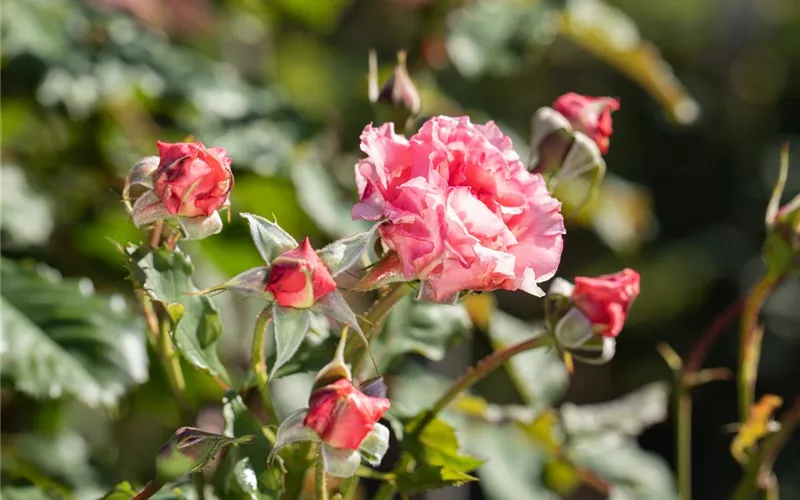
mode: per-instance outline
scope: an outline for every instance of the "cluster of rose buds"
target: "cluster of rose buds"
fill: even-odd
[[[556,275],[563,249],[565,229],[560,202],[551,195],[544,176],[562,181],[604,165],[602,155],[608,151],[612,112],[620,108],[617,99],[566,94],[535,113],[532,143],[533,163],[527,169],[506,135],[492,122],[474,125],[468,117],[431,117],[410,137],[395,133],[394,122],[366,126],[361,135],[361,149],[365,155],[354,167],[359,200],[352,209],[352,217],[376,222],[372,229],[315,250],[307,237],[299,243],[276,223],[254,214],[243,214],[264,264],[199,293],[232,290],[264,301],[276,337],[286,341],[273,364],[273,373],[296,353],[310,327],[311,313],[319,313],[345,325],[334,360],[319,372],[307,408],[291,414],[279,427],[273,454],[286,445],[303,440],[320,442],[326,470],[334,476],[352,477],[362,460],[377,466],[388,447],[389,430],[379,422],[390,405],[380,378],[358,386],[343,358],[348,328],[362,335],[357,319],[333,281],[373,247],[376,236],[380,237],[379,257],[353,288],[364,292],[395,282],[412,282],[418,286],[417,299],[449,304],[468,291],[521,290],[537,297],[546,295],[540,285]],[[188,238],[202,238],[219,232],[223,225],[217,210],[228,207],[234,177],[224,148],[205,148],[200,142],[171,144],[158,142],[159,157],[145,157],[131,170],[124,194],[127,203],[131,185],[147,188],[130,208],[135,225],[142,226],[159,221],[176,222]],[[597,278],[577,277],[574,284],[557,277],[547,296],[548,331],[563,349],[576,353],[576,358],[592,363],[608,361],[639,288],[639,274],[629,269]],[[419,95],[409,76],[401,53],[397,69],[382,91],[372,88],[373,100],[404,109],[406,119],[419,114]],[[196,450],[188,444],[204,441],[191,431],[165,452]],[[775,227],[787,221],[797,227],[797,210],[784,210],[775,212]],[[194,467],[195,459],[178,463],[175,470]],[[596,357],[585,357],[583,351],[600,352]]]

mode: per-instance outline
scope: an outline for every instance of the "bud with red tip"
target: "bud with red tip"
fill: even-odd
[[[327,267],[313,249],[307,237],[299,246],[280,255],[271,264],[265,290],[273,294],[277,303],[283,307],[306,308],[313,306],[316,301],[336,289],[336,285]]]
[[[620,106],[619,100],[611,97],[594,97],[586,96],[575,93],[568,93],[561,96],[554,102],[552,107],[569,121],[574,130],[581,132],[595,141],[602,154],[608,153],[610,138],[613,131],[611,113],[618,110]]]
[[[640,274],[631,269],[625,269],[617,273],[593,277],[576,277],[574,285],[560,278],[555,279],[549,293],[549,313],[555,322],[551,326],[560,345],[568,350],[575,349],[601,351],[599,358],[586,358],[576,355],[577,359],[592,363],[604,363],[612,358],[615,350],[615,339],[621,332],[632,304],[639,294],[640,288]]]

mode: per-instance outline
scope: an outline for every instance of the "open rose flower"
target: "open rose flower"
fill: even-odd
[[[321,442],[325,469],[329,474],[339,477],[350,477],[354,475],[362,459],[374,466],[378,466],[389,446],[389,429],[378,422],[390,407],[390,402],[385,396],[385,387],[379,378],[361,386],[354,385],[350,371],[344,362],[344,350],[346,339],[346,330],[342,335],[334,359],[318,372],[309,401],[309,407],[294,412],[279,426],[272,454],[276,453],[283,447],[299,441]]]
[[[199,239],[219,232],[222,228],[222,221],[217,210],[229,206],[229,196],[233,186],[233,177],[230,167],[231,162],[223,148],[205,148],[202,143],[166,143],[158,141],[159,156],[146,157],[134,166],[129,176],[124,195],[126,199],[130,186],[139,185],[149,188],[136,201],[131,210],[134,222],[138,227],[162,220],[177,219],[189,239]]]
[[[563,115],[570,123],[574,129],[585,134],[595,141],[602,154],[607,153],[611,137],[613,131],[611,113],[618,110],[620,106],[619,100],[611,97],[594,97],[586,96],[575,93],[568,93],[557,98],[553,104],[552,108]]]
[[[581,360],[596,364],[606,362],[613,357],[615,350],[615,339],[622,330],[632,303],[638,297],[640,289],[640,274],[631,269],[625,269],[617,273],[593,277],[575,277],[575,285],[559,278],[555,279],[548,293],[548,303],[549,315],[557,317],[558,321],[555,326],[555,337],[563,348],[601,351],[600,356],[595,358],[585,358],[579,355],[574,357]]]
[[[353,208],[352,217],[386,221],[379,228],[381,239],[393,251],[384,262],[394,262],[405,280],[418,279],[423,281],[422,296],[436,301],[450,300],[462,290],[522,290],[538,296],[544,295],[538,284],[551,278],[557,270],[561,255],[565,230],[559,202],[549,194],[541,175],[528,173],[509,140],[492,121],[484,125],[473,125],[467,117],[455,118],[440,116],[428,120],[410,140],[394,133],[393,125],[367,126],[361,136],[361,149],[368,155],[355,166],[360,201]]]

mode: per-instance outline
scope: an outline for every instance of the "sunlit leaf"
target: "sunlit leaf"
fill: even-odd
[[[730,446],[731,453],[735,459],[741,463],[746,463],[747,459],[746,451],[752,447],[763,437],[775,429],[774,424],[771,418],[774,411],[782,405],[783,401],[780,397],[773,395],[764,395],[757,403],[750,407],[747,420],[739,429]]]
[[[142,255],[142,251],[132,248],[127,250],[133,264],[145,275],[144,288],[151,297],[167,306],[180,303],[184,309],[182,316],[170,333],[177,349],[192,365],[224,380],[229,377],[219,358],[216,341],[221,333],[221,323],[217,309],[208,297],[186,295],[198,291],[192,280],[193,266],[188,256],[177,249],[172,251],[163,248],[151,250]]]
[[[246,476],[251,469],[258,483],[258,488],[261,493],[272,495],[276,497],[282,485],[276,472],[277,463],[269,464],[268,458],[270,453],[271,447],[269,440],[265,436],[260,424],[245,405],[241,398],[233,393],[228,393],[225,397],[223,411],[225,422],[224,434],[231,438],[240,438],[244,436],[253,436],[251,441],[238,446],[238,457],[248,459],[249,463],[241,466],[240,475]],[[249,483],[249,479],[243,477],[235,480]]]
[[[2,341],[0,352],[2,376],[13,384],[14,388],[37,398],[57,398],[69,395],[91,406],[114,405],[126,389],[147,379],[147,360],[141,323],[129,314],[121,297],[109,297],[94,293],[91,280],[62,279],[54,270],[42,266],[34,267],[3,259],[0,274],[2,281]]]
[[[371,350],[381,369],[388,367],[395,360],[409,353],[416,353],[433,360],[443,359],[447,349],[464,336],[469,330],[471,323],[464,307],[460,304],[452,305],[435,304],[419,302],[408,296],[398,303],[392,311],[382,333],[371,341]]]
[[[460,472],[467,472],[477,469],[483,461],[460,453],[458,439],[455,431],[452,426],[440,419],[435,419],[426,426],[419,436],[409,430],[415,427],[414,421],[407,425],[407,430],[403,441],[405,449],[411,452],[422,463],[435,466],[440,466]]]
[[[468,482],[477,480],[477,478],[463,472],[440,466],[422,465],[411,471],[403,471],[398,474],[396,480],[396,484],[400,493],[407,495],[416,494],[431,490],[439,489],[450,486],[460,486]]]

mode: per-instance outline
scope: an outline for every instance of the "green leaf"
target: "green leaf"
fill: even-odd
[[[52,208],[49,200],[40,194],[33,191],[28,184],[23,169],[14,165],[2,164],[2,195],[0,199],[0,220],[3,232],[7,234],[9,239],[3,243],[10,243],[14,246],[20,247],[43,244],[47,242],[53,229],[53,221]]]
[[[246,474],[247,468],[251,469],[258,483],[258,488],[260,492],[276,497],[282,488],[282,479],[275,474],[279,472],[277,461],[269,468],[268,459],[272,446],[265,436],[259,423],[245,405],[239,396],[232,392],[225,395],[223,413],[225,420],[224,435],[233,438],[238,438],[249,435],[253,436],[252,441],[238,446],[238,457],[248,459],[248,464],[239,466],[241,474]]]
[[[277,224],[257,215],[246,213],[239,214],[247,220],[250,230],[251,236],[260,254],[268,266],[273,260],[281,254],[298,246],[297,241]]]
[[[103,496],[101,500],[129,500],[137,495],[137,490],[127,481],[123,481],[115,486],[113,490],[109,491],[106,495]]]
[[[152,500],[187,500],[196,498],[196,489],[194,485],[190,483],[177,486],[171,488],[167,486],[162,488],[149,498]],[[128,481],[124,481],[115,485],[115,488],[104,495],[100,500],[130,500],[145,487],[134,488]],[[209,493],[210,487],[206,484],[206,498],[217,498]]]
[[[440,466],[457,471],[466,472],[477,469],[483,462],[478,459],[459,453],[459,443],[455,431],[452,426],[440,419],[435,419],[426,426],[421,435],[417,436],[416,433],[409,431],[415,427],[415,422],[424,417],[424,413],[407,424],[403,442],[405,448],[410,452],[422,463],[435,466]]]
[[[398,303],[390,314],[383,332],[371,341],[371,348],[381,370],[387,369],[393,361],[409,353],[416,353],[435,361],[442,360],[447,349],[463,337],[470,330],[471,322],[464,306],[460,304],[450,305],[435,304],[416,301],[409,296]]]
[[[2,347],[0,351],[0,371],[4,380],[11,381],[15,389],[37,398],[57,398],[67,395],[75,397],[89,406],[114,405],[126,389],[147,379],[147,359],[140,322],[129,315],[121,297],[110,297],[94,293],[91,280],[61,279],[55,270],[40,266],[21,265],[3,258],[0,273],[2,280]]]
[[[638,30],[632,20],[619,9],[599,0],[569,0],[557,21],[559,33],[618,69],[645,89],[656,99],[669,114],[672,119],[682,124],[689,124],[695,121],[700,113],[700,106],[686,91],[662,57],[652,44],[641,39]]]
[[[219,358],[216,347],[216,341],[221,333],[221,323],[217,309],[208,297],[187,295],[198,291],[192,280],[193,267],[188,256],[177,249],[172,251],[162,248],[147,251],[143,256],[135,248],[130,248],[126,251],[132,258],[134,263],[145,277],[144,288],[153,299],[163,303],[167,309],[176,312],[180,311],[174,304],[183,305],[183,313],[172,330],[171,335],[177,349],[192,365],[224,380],[228,381],[228,375]]]
[[[319,257],[328,268],[332,276],[336,276],[349,268],[366,252],[370,249],[375,234],[379,225],[376,224],[368,231],[356,234],[352,236],[334,241],[317,252]]]
[[[54,497],[35,487],[30,486],[28,487],[5,487],[0,490],[0,497],[6,500],[53,500]],[[116,497],[112,500],[122,500]]]
[[[566,403],[560,408],[561,417],[565,430],[570,436],[583,435],[595,435],[607,432],[613,432],[636,437],[644,428],[664,420],[667,416],[669,387],[665,382],[654,382],[613,401],[589,405],[577,405],[570,403]]]
[[[521,353],[513,357],[508,364],[511,377],[520,393],[527,402],[539,405],[551,405],[560,399],[564,394],[567,388],[569,380],[567,371],[554,349],[546,348],[540,348]],[[492,346],[496,350],[529,338],[536,332],[536,327],[520,320],[500,310],[495,310],[491,316],[489,323],[488,333]]]
[[[276,302],[273,308],[273,321],[270,322],[268,336],[273,332],[275,340],[276,359],[273,364],[271,379],[283,365],[290,361],[297,352],[300,346],[305,338],[310,326],[310,315],[309,310],[280,307]]]
[[[290,171],[297,194],[299,203],[303,209],[324,232],[337,238],[347,237],[357,232],[367,230],[370,226],[362,220],[354,221],[351,216],[352,202],[349,198],[344,198],[337,187],[335,181],[322,165],[317,152],[313,151],[306,151],[301,158],[296,161]]]
[[[460,486],[468,482],[478,480],[469,474],[439,466],[423,465],[412,471],[405,471],[398,474],[396,480],[396,484],[400,493],[407,495],[415,494],[451,486]]]

